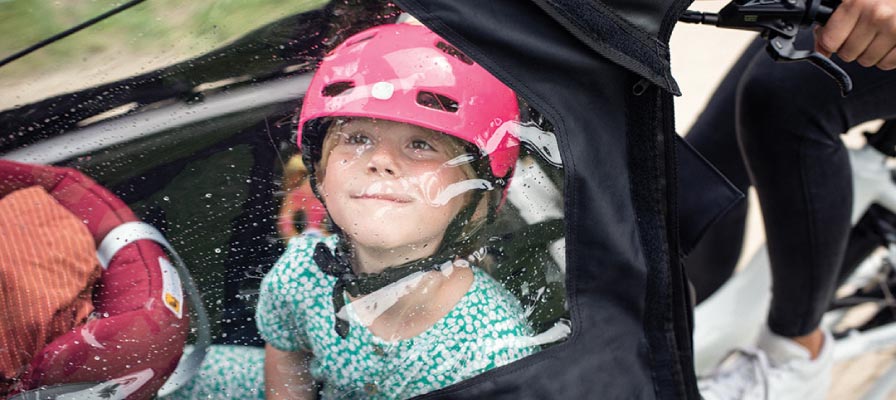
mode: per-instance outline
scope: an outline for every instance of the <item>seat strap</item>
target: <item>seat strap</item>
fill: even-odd
[[[143,222],[127,222],[113,229],[107,234],[98,247],[97,256],[103,269],[107,269],[115,254],[127,245],[140,240],[151,240],[162,246],[173,260],[195,316],[196,340],[193,351],[186,357],[181,359],[176,369],[158,392],[160,397],[170,394],[189,382],[198,371],[211,343],[209,319],[197,288],[185,264],[173,247],[155,227]]]

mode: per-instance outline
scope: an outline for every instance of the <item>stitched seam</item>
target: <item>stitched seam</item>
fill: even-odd
[[[565,21],[575,26],[579,32],[570,32],[577,36],[586,36],[588,40],[587,46],[592,47],[596,47],[613,54],[635,65],[620,65],[630,71],[642,76],[651,76],[658,81],[669,82],[660,71],[656,71],[650,68],[645,64],[632,57],[628,56],[627,54],[605,44],[598,38],[591,34],[589,30],[581,24],[567,12],[551,7],[550,11],[543,6],[541,7],[550,13],[553,12],[563,17]],[[650,47],[650,43],[643,42],[643,39],[635,35],[627,35]],[[625,32],[624,26],[611,18],[610,21]],[[615,16],[610,10],[605,13]],[[535,0],[537,4],[541,4],[541,0]]]
[[[601,0],[594,0],[594,4],[587,3],[585,4],[593,9],[597,9],[601,12],[612,15],[617,19],[619,23],[644,35],[650,41],[655,43],[653,44],[662,44],[658,39],[654,39],[652,35],[638,26],[630,23],[612,8],[603,3]],[[643,38],[637,38],[639,41],[644,42]],[[600,5],[596,8],[593,4]]]
[[[805,144],[804,146],[805,139],[799,136],[798,141],[800,172],[802,193],[805,198],[807,223],[806,227],[808,230],[807,235],[810,250],[807,255],[809,269],[808,274],[809,291],[808,289],[806,298],[810,301],[804,303],[798,320],[799,332],[805,331],[811,304],[817,292],[818,278],[818,272],[816,267],[817,255],[812,249],[816,248],[818,240],[815,231],[815,205],[812,199],[806,171],[806,159],[804,156]]]
[[[558,13],[561,13],[565,16],[567,21],[575,25],[580,29],[585,36],[587,36],[594,41],[600,43],[599,38],[592,34],[592,32],[571,16],[571,14],[562,9],[558,9]],[[615,19],[620,17],[610,10],[602,10],[607,14],[612,15],[617,18],[613,18],[607,19],[621,30],[625,31],[625,27],[627,26],[631,27],[631,25],[621,23]],[[656,43],[645,42],[643,38],[636,35],[628,35],[632,38],[644,45],[651,47]],[[625,54],[615,49],[612,49],[624,55]],[[592,7],[592,10],[598,10]]]
[[[649,368],[654,394],[659,392],[657,371],[655,367],[657,363],[653,349],[653,341],[650,336],[650,329],[642,323],[642,333],[641,337],[647,348],[647,355],[649,359]],[[643,251],[646,249],[642,235],[644,234],[639,223],[635,223],[636,230],[635,234],[638,245],[641,261],[645,263],[645,288],[649,288],[651,284],[649,265],[650,261]],[[626,153],[627,165],[632,162],[630,153],[632,150],[630,141],[632,137],[629,133],[630,126],[629,122],[631,118],[629,104],[632,99],[628,93],[623,104],[626,125],[625,129],[626,135]],[[629,194],[632,201],[632,212],[635,222],[639,220],[638,206],[635,204],[638,198],[635,194],[634,186],[631,177],[627,181]],[[650,307],[651,294],[649,290],[645,290],[644,297],[645,307]],[[649,109],[647,117],[648,120],[653,120],[653,109]],[[649,311],[645,308],[643,318]],[[656,154],[651,154],[651,157],[655,158]]]

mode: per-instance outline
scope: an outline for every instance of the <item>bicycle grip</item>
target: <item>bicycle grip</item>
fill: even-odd
[[[825,25],[834,11],[834,8],[829,7],[824,5],[820,5],[815,15],[814,20],[821,25]]]
[[[818,5],[813,18],[815,22],[819,23],[821,25],[825,25],[833,13],[840,4],[842,0],[822,0],[819,5]]]

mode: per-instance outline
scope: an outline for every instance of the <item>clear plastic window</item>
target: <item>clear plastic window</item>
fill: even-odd
[[[0,196],[41,184],[90,229],[104,270],[91,289],[94,312],[46,342],[87,343],[87,352],[102,348],[96,365],[82,359],[62,358],[46,361],[51,366],[79,366],[87,372],[71,379],[37,370],[30,382],[7,376],[7,392],[62,384],[61,392],[94,389],[151,395],[160,389],[163,398],[193,398],[210,395],[237,398],[263,398],[265,386],[294,395],[319,394],[326,398],[359,397],[406,398],[440,389],[536,354],[568,338],[571,326],[566,304],[563,190],[563,165],[551,123],[467,55],[389,3],[349,1],[283,11],[282,19],[260,20],[231,42],[204,50],[192,59],[122,78],[111,74],[92,88],[25,100],[0,114],[10,135],[0,140]],[[93,183],[121,202],[104,209],[79,197]],[[108,232],[129,221],[110,220],[120,206],[150,227]],[[125,311],[141,308],[153,311],[144,318],[174,328],[164,332],[127,318]],[[86,183],[57,190],[67,170],[87,179]],[[264,364],[275,365],[282,376],[264,377]],[[100,329],[97,321],[126,327],[117,331]],[[178,357],[182,370],[167,379]],[[125,270],[122,253],[135,257]],[[198,14],[209,25],[218,17]],[[101,367],[115,358],[115,368]]]

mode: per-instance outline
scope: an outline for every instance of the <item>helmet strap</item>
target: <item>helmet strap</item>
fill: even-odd
[[[493,222],[499,201],[488,194],[478,190],[472,192],[472,199],[449,223],[439,247],[433,255],[422,259],[387,268],[378,273],[365,273],[357,274],[352,267],[352,256],[345,234],[337,224],[332,223],[333,232],[338,238],[336,249],[332,251],[323,243],[317,243],[313,257],[314,261],[323,272],[338,279],[333,287],[332,300],[335,314],[345,306],[344,292],[348,292],[353,297],[367,295],[372,293],[417,272],[426,272],[436,270],[446,263],[473,253],[475,249],[470,237],[465,237],[464,228],[472,219],[483,197],[488,195],[487,208],[487,222]],[[305,134],[302,139],[303,160],[308,168],[313,192],[327,208],[325,200],[319,190],[317,176],[317,162],[321,160],[322,142],[332,120],[310,121],[306,132],[316,132],[316,135]],[[488,159],[480,156],[474,162],[474,169],[490,181],[495,182],[488,163]],[[346,339],[350,328],[348,321],[335,317],[334,322],[334,329],[341,338]],[[503,192],[503,185],[497,185],[491,189]],[[473,148],[467,148],[471,154],[480,154]]]
[[[439,269],[445,263],[454,261],[457,252],[450,248],[438,254],[394,267],[390,267],[378,273],[355,273],[351,265],[351,259],[340,234],[340,243],[332,253],[328,246],[322,242],[317,243],[313,257],[314,260],[323,272],[337,279],[332,291],[332,303],[336,314],[345,306],[344,292],[348,292],[350,296],[357,297],[370,294],[417,272],[427,272]],[[334,329],[341,338],[346,338],[350,328],[348,321],[336,317],[334,321]]]
[[[313,256],[314,261],[323,272],[337,279],[332,292],[332,302],[335,314],[345,306],[344,292],[348,292],[351,296],[356,297],[370,294],[417,272],[427,272],[437,270],[443,265],[473,251],[469,246],[473,243],[466,243],[470,238],[463,237],[463,228],[471,219],[484,195],[481,191],[475,191],[471,202],[462,209],[449,225],[439,247],[435,253],[428,257],[385,269],[378,273],[364,273],[358,274],[353,270],[351,251],[343,232],[337,228],[338,244],[333,252],[326,244],[319,242],[316,246]],[[346,339],[350,328],[348,321],[335,317],[334,322],[334,329],[341,338]]]

